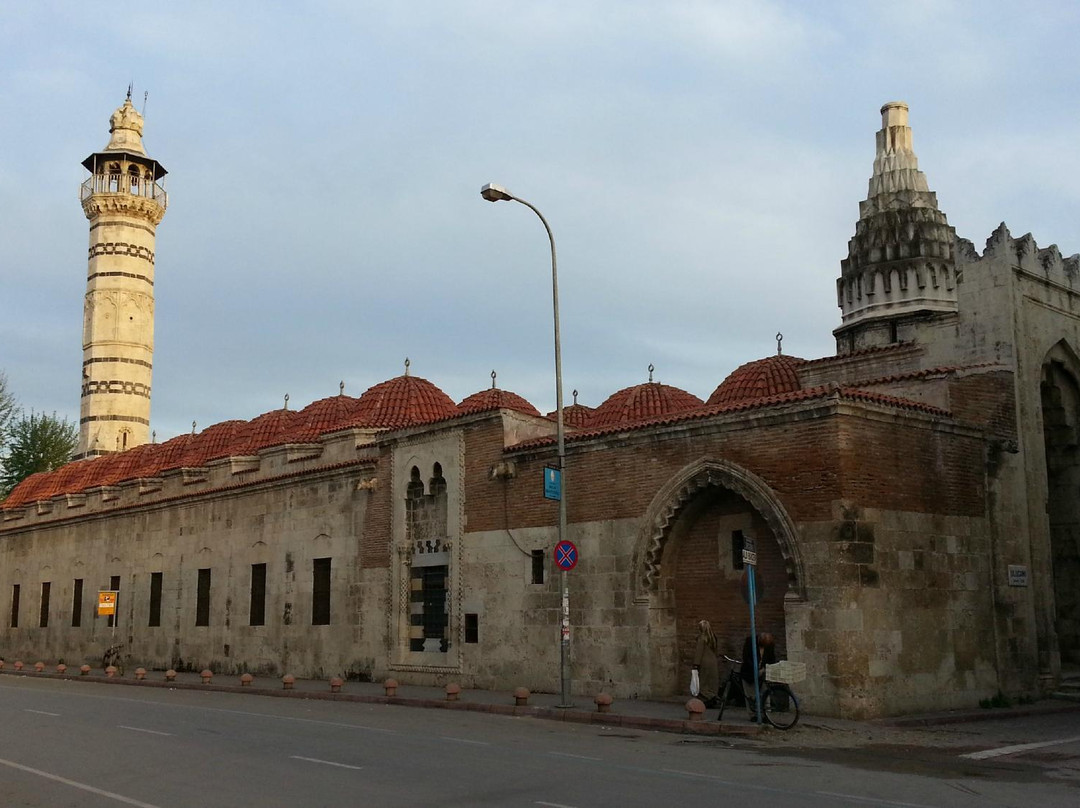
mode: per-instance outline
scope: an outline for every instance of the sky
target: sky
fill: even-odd
[[[784,353],[809,358],[832,355],[838,318],[835,285],[870,177],[882,103],[908,101],[916,154],[949,222],[980,249],[999,222],[1069,255],[1080,251],[1080,74],[1073,58],[1080,28],[1080,3],[913,0],[904,3],[665,0],[385,2],[110,2],[104,12],[90,2],[40,2],[0,4],[0,368],[22,406],[78,420],[88,226],[77,199],[84,158],[107,144],[109,117],[133,82],[148,154],[168,168],[169,208],[157,232],[152,427],[160,440],[223,420],[246,417],[336,394],[340,380],[352,396],[409,368],[459,400],[496,382],[547,412],[555,408],[550,251],[541,221],[524,205],[483,201],[480,186],[495,181],[539,208],[552,226],[557,249],[565,399],[595,406],[619,389],[654,378],[705,398],[738,365],[773,354],[781,331]]]

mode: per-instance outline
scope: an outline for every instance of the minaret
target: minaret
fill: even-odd
[[[957,312],[954,251],[955,233],[938,207],[935,193],[929,190],[926,177],[919,169],[908,124],[908,104],[901,102],[890,102],[881,107],[882,127],[876,136],[876,154],[867,199],[860,203],[860,217],[837,283],[838,303],[842,311],[842,325],[834,330],[838,354],[912,339],[916,322]]]
[[[110,116],[110,140],[103,150],[90,155],[82,164],[92,175],[82,183],[80,197],[83,209],[90,224],[87,286],[84,309],[80,436],[76,457],[94,457],[148,443],[153,345],[155,232],[166,210],[167,196],[159,181],[167,172],[158,162],[148,157],[142,144],[143,118],[132,104],[130,87],[125,102]]]

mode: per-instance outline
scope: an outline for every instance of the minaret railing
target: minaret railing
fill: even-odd
[[[94,194],[103,193],[110,193],[144,197],[158,202],[163,208],[167,207],[167,191],[157,182],[149,179],[128,174],[114,173],[100,173],[89,176],[82,184],[80,190],[80,201],[84,201]]]

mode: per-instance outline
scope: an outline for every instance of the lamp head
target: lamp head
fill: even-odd
[[[481,188],[481,196],[486,200],[491,202],[502,201],[511,201],[513,198],[504,187],[498,185],[493,183],[488,183]]]

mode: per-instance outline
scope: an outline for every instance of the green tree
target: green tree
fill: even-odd
[[[0,497],[6,496],[19,482],[36,472],[53,470],[68,462],[77,445],[78,431],[75,425],[64,418],[31,412],[28,416],[24,413],[13,419],[8,427],[5,454],[0,460]]]
[[[9,390],[6,375],[0,370],[0,458],[3,457],[6,440],[7,431],[17,411],[17,406],[13,393]]]

